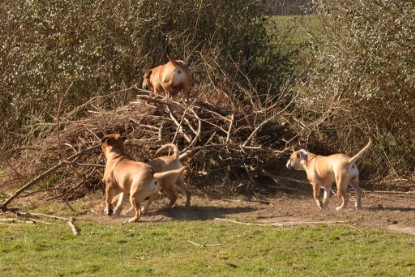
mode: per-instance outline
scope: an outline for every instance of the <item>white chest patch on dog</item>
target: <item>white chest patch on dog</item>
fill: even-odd
[[[300,164],[305,168],[307,163],[308,153],[306,150],[302,149],[300,151]]]
[[[300,159],[303,160],[307,160],[308,152],[306,150],[302,149],[300,151]]]
[[[350,165],[349,166],[349,172],[351,176],[356,176],[358,175],[358,171],[357,167],[354,163]]]
[[[185,79],[186,77],[184,71],[180,69],[177,69],[174,74],[174,86],[180,85]]]

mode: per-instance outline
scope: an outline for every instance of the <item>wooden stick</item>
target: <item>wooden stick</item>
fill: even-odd
[[[234,113],[231,114],[231,119],[227,133],[227,136],[225,141],[226,145],[229,141],[231,135],[234,122]]]
[[[188,240],[187,241],[187,242],[193,245],[200,247],[210,247],[215,246],[219,246],[222,244],[209,244],[205,243],[203,244],[199,244],[195,242]]]
[[[345,222],[343,221],[319,221],[309,222],[305,221],[291,222],[285,222],[265,223],[247,223],[229,219],[218,218],[214,218],[215,222],[216,221],[228,222],[242,225],[255,226],[276,226],[281,227],[288,226],[301,225],[320,224],[341,224]]]
[[[65,220],[70,227],[72,232],[76,237],[79,233],[78,230],[74,224],[75,219],[72,217],[68,218],[59,216],[45,214],[37,213],[33,213],[23,212],[15,211],[17,212],[13,212],[18,216],[28,217],[31,218],[36,218],[43,217],[61,220]],[[51,224],[47,222],[43,222],[41,223],[49,224]],[[34,224],[37,221],[33,221]]]
[[[71,229],[75,237],[76,236],[79,234],[79,233],[75,225],[74,224],[74,218],[70,217],[69,221],[67,222]]]
[[[44,217],[49,218],[62,220],[69,221],[69,218],[52,215],[38,213],[34,213],[22,212],[16,211],[15,214],[19,216],[35,218]]]
[[[171,118],[174,122],[178,128],[177,129],[183,136],[189,144],[192,140],[191,139],[184,131],[182,126],[173,113],[169,106],[167,104],[167,108],[169,112],[169,114]]]
[[[26,220],[28,221],[18,219],[16,218],[3,218],[5,219],[0,219],[0,221],[6,222],[17,223],[35,224],[36,222],[32,220]]]
[[[243,144],[242,147],[246,147],[247,145],[257,133],[262,127],[263,126],[272,120],[279,115],[277,113],[266,120],[262,121],[255,129],[246,140]]]
[[[411,191],[404,192],[402,191],[381,191],[373,190],[375,191],[368,190],[364,190],[365,193],[374,193],[391,194],[415,194],[415,192]]]
[[[263,173],[267,176],[271,178],[275,181],[276,180],[280,180],[278,179],[290,181],[302,184],[306,184],[309,185],[310,183],[306,181],[297,180],[292,178],[278,176],[274,175],[271,173],[267,171],[263,170]]]

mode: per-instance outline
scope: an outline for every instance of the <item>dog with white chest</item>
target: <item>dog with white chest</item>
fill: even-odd
[[[373,142],[370,138],[368,144],[355,155],[351,158],[344,154],[336,154],[328,156],[323,156],[314,154],[303,149],[295,151],[292,153],[286,165],[288,169],[301,170],[306,171],[307,178],[313,187],[313,196],[317,206],[321,209],[328,205],[332,184],[336,182],[337,191],[343,203],[335,209],[340,210],[345,208],[348,202],[348,197],[346,191],[348,185],[350,184],[356,193],[356,198],[355,209],[361,209],[361,190],[359,186],[359,172],[355,163],[369,148]],[[324,194],[323,201],[320,200],[320,189],[324,188]]]
[[[178,93],[178,92],[183,90],[187,101],[189,101],[191,86],[192,78],[189,67],[186,63],[181,60],[176,60],[172,58],[168,53],[167,56],[169,61],[166,64],[160,65],[151,69],[147,69],[144,74],[142,88],[146,90],[150,90],[158,94],[162,94],[163,92],[166,94],[166,98],[171,99],[175,97]]]
[[[156,155],[166,149],[170,149],[173,150],[173,154],[169,156],[163,156],[155,158],[147,163],[151,165],[156,173],[160,172],[164,172],[172,170],[176,170],[184,167],[179,158],[180,155],[178,147],[174,144],[170,143],[162,146],[156,151]],[[186,186],[184,182],[184,172],[178,176],[173,176],[164,180],[161,186],[165,191],[169,200],[168,206],[171,207],[174,205],[177,199],[177,195],[175,191],[174,184],[186,195],[186,206],[190,206],[190,202],[191,196],[190,192]],[[147,212],[148,205],[155,200],[158,196],[158,194],[153,194],[145,201],[147,202],[145,206],[142,210],[143,214]],[[113,198],[112,203],[115,206],[120,201],[120,197],[123,197],[123,193],[120,193]],[[117,213],[119,213],[122,206],[118,206]],[[124,213],[127,214],[132,210],[130,209]]]
[[[129,157],[124,148],[124,144],[125,138],[117,134],[110,134],[105,136],[101,141],[101,148],[107,159],[104,173],[105,189],[105,197],[106,207],[104,211],[110,216],[114,213],[118,213],[126,199],[128,198],[135,212],[135,216],[129,219],[129,222],[137,222],[140,218],[142,209],[146,209],[145,202],[149,203],[148,199],[158,193],[163,184],[167,182],[170,186],[176,182],[178,178],[182,175],[186,167],[182,167],[172,170],[167,170],[163,172],[156,173],[151,165],[133,160]],[[114,211],[112,201],[117,191],[123,192]]]

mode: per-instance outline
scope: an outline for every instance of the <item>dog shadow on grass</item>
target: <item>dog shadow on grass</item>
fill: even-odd
[[[182,206],[175,206],[171,208],[162,208],[158,210],[148,212],[148,215],[159,215],[170,218],[174,220],[190,221],[205,220],[211,220],[215,218],[222,218],[228,215],[244,213],[252,212],[257,209],[250,207],[229,207],[207,206],[201,206],[192,206],[188,207]]]

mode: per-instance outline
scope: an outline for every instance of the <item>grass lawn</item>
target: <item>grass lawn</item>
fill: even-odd
[[[309,39],[308,32],[316,34],[321,30],[322,24],[318,15],[304,15],[302,16],[270,16],[268,19],[268,33],[271,35],[275,34],[277,37],[282,36],[284,41],[289,42],[293,44],[297,44],[302,43]]]
[[[370,229],[357,229],[347,225],[283,228],[237,225],[213,221],[179,221],[117,225],[105,225],[100,223],[79,221],[75,223],[81,229],[80,236],[74,237],[66,223],[57,222],[52,225],[32,224],[0,223],[0,271],[3,276],[65,276],[69,275],[94,276],[238,276],[256,275],[277,276],[415,276],[415,237],[406,235],[386,232]]]

